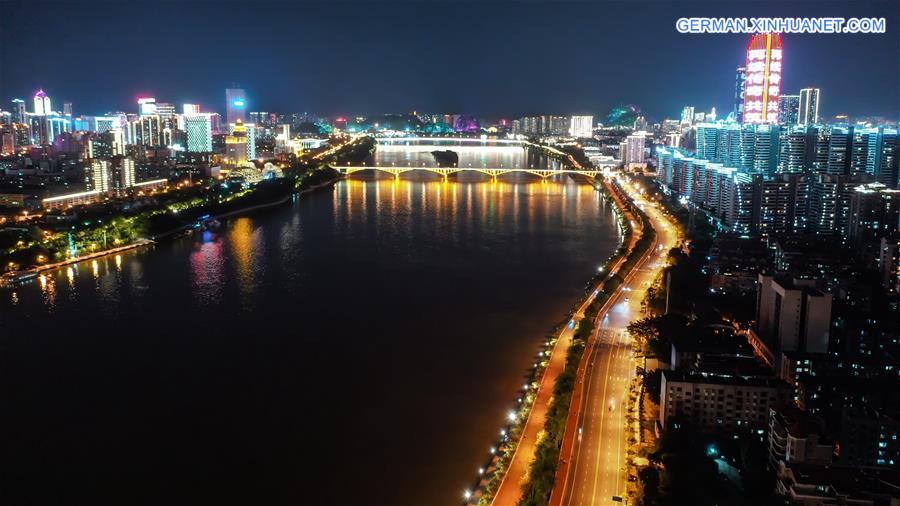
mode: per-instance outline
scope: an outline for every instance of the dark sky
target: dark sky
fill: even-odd
[[[176,103],[199,102],[205,110],[224,110],[224,88],[236,81],[248,91],[249,110],[335,114],[418,111],[469,113],[484,116],[514,116],[529,113],[603,113],[618,103],[635,103],[653,118],[677,115],[683,104],[730,109],[735,67],[743,62],[748,35],[685,35],[675,32],[675,19],[686,16],[802,16],[887,17],[887,35],[785,35],[785,93],[810,85],[822,88],[822,113],[897,117],[900,67],[897,24],[900,16],[896,1],[861,2],[736,2],[561,1],[473,2],[261,2],[215,1],[53,2],[0,0],[0,107],[8,110],[11,97],[29,98],[41,86],[56,103],[73,101],[76,114],[101,114],[109,110],[135,111],[135,97],[145,94]]]

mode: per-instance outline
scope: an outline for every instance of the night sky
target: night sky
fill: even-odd
[[[111,110],[135,111],[135,98],[144,94],[178,104],[199,102],[204,110],[224,111],[224,88],[234,82],[247,89],[250,111],[308,111],[323,114],[362,114],[411,111],[467,113],[491,117],[541,113],[604,113],[619,103],[636,103],[652,119],[677,116],[683,105],[730,111],[735,68],[743,62],[748,35],[685,35],[675,32],[675,19],[686,16],[802,16],[887,17],[887,35],[785,35],[784,94],[810,85],[822,88],[822,113],[898,117],[899,66],[897,24],[900,20],[896,1],[862,2],[600,2],[385,2],[124,2],[20,2],[1,0],[0,11],[0,107],[9,110],[12,97],[30,98],[37,88],[45,89],[60,110],[62,101],[73,101],[75,114],[102,114]]]

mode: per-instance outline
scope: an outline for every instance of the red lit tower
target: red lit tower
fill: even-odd
[[[747,51],[743,123],[748,124],[778,123],[779,101],[782,70],[782,56],[783,50],[781,34],[775,33],[760,33],[752,36]]]

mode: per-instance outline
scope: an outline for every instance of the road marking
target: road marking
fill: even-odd
[[[591,497],[591,505],[593,506],[595,501],[596,495],[597,478],[599,463],[599,453],[595,464],[593,486]],[[600,436],[602,441],[603,433],[603,428],[605,417],[605,412],[601,410],[600,421]],[[607,392],[608,377],[604,382],[603,393],[605,398]],[[607,354],[607,371],[612,358],[612,354]]]

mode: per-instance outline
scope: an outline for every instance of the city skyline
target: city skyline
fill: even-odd
[[[267,3],[235,24],[233,10],[207,10],[202,2],[174,9],[165,4],[153,4],[152,12],[131,6],[108,4],[101,11],[79,8],[87,4],[74,2],[63,5],[10,3],[0,26],[0,67],[18,69],[0,80],[2,100],[27,97],[40,87],[58,101],[73,102],[76,115],[119,110],[144,95],[175,103],[200,103],[203,110],[225,113],[222,91],[236,83],[247,92],[247,111],[312,112],[325,115],[368,114],[418,111],[463,113],[495,117],[548,113],[603,113],[620,104],[635,104],[654,120],[671,117],[686,103],[701,109],[730,110],[735,67],[745,64],[747,35],[688,35],[675,32],[674,20],[683,15],[716,15],[722,8],[713,4],[693,4],[693,9],[656,3],[653,17],[616,3],[535,5],[523,10],[515,3],[477,8],[475,22],[445,4],[357,4],[335,20],[327,7],[313,3]],[[885,1],[857,4],[850,13],[845,5],[777,4],[776,10],[738,4],[728,7],[728,15],[824,15],[874,15],[886,17],[888,33],[880,35],[784,35],[786,67],[781,92],[792,95],[809,86],[823,90],[822,117],[896,115],[898,75],[883,69],[893,62],[896,15]],[[108,26],[124,26],[139,16],[151,16],[172,35],[149,47],[126,46],[127,55],[95,38]],[[59,38],[102,48],[110,57],[105,66],[89,65],[91,51],[59,59],[59,50],[41,44],[32,58],[22,58],[13,48],[35,46],[29,42],[45,30],[59,34]],[[615,79],[605,77],[626,62],[654,70],[647,75],[669,78],[661,90],[654,78],[624,73]],[[404,27],[417,26],[415,19],[442,19],[452,30],[413,30],[415,44]],[[33,26],[29,16],[37,5],[46,13],[46,25]],[[528,37],[527,25],[539,28],[540,33],[566,33],[558,38]],[[556,65],[570,69],[577,78],[560,80],[551,69]],[[329,40],[328,51],[311,51],[318,40]],[[96,72],[103,76],[102,86],[86,85]],[[489,50],[480,43],[489,33],[492,41]],[[134,26],[134,38],[149,28]],[[288,24],[288,20],[302,21],[300,30]],[[487,93],[476,82],[491,83]]]
[[[0,333],[8,462],[0,503],[272,504],[434,506],[805,506],[834,503],[881,506],[900,500],[900,99],[896,0],[821,2],[619,0],[401,1],[78,0],[6,1],[0,20]]]

